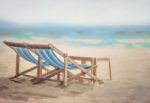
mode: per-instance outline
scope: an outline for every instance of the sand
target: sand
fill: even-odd
[[[0,103],[82,103],[138,103],[150,103],[150,49],[142,48],[135,48],[133,49],[121,47],[102,48],[86,47],[74,47],[59,45],[57,45],[60,49],[66,52],[70,55],[88,56],[97,57],[108,57],[111,59],[112,73],[112,80],[110,81],[108,77],[108,62],[98,62],[98,77],[104,81],[104,83],[100,85],[97,84],[93,85],[90,83],[85,84],[79,83],[73,83],[66,88],[56,87],[57,83],[52,82],[48,81],[44,81],[43,83],[36,85],[31,83],[30,78],[23,77],[24,82],[20,83],[16,83],[8,80],[10,76],[14,75],[15,69],[15,53],[10,49],[2,44],[3,47],[0,52]],[[32,65],[22,60],[22,69],[27,67]]]

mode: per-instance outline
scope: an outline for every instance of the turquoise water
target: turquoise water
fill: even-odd
[[[36,38],[37,39],[44,38],[52,40],[58,40],[58,41],[63,39],[66,40],[68,45],[77,46],[85,46],[104,47],[111,47],[119,45],[124,46],[129,48],[142,47],[146,48],[150,48],[150,25],[146,25],[148,26],[97,26],[93,27],[87,26],[61,26],[41,27],[30,27],[10,28],[0,28],[0,32],[1,40],[9,40],[9,38],[21,39],[26,40],[31,40]],[[122,42],[117,42],[120,41]],[[122,41],[123,39],[123,43]]]

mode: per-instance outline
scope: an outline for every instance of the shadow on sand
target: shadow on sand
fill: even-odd
[[[93,85],[92,84],[88,84],[74,83],[65,88],[56,87],[57,84],[56,83],[48,81],[44,81],[43,83],[37,84],[36,85],[31,82],[31,81],[26,78],[24,80],[22,83],[16,83],[12,81],[11,81],[7,78],[2,78],[1,76],[0,81],[0,98],[10,99],[17,100],[26,101],[30,98],[40,99],[43,98],[58,98],[62,96],[72,96],[79,95],[86,92],[91,90],[93,89]]]

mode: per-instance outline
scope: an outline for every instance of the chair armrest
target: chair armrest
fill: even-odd
[[[78,60],[82,62],[82,63],[86,63],[86,61],[88,61],[92,62],[94,58],[90,57],[86,57],[76,56],[69,56],[71,59]]]
[[[110,61],[110,58],[97,58],[97,61]]]

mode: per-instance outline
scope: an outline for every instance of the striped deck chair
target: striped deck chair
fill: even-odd
[[[51,44],[46,45],[36,44],[20,43],[16,43],[4,41],[4,43],[10,47],[15,51],[17,55],[16,62],[16,73],[15,77],[17,77],[26,73],[33,70],[33,69],[37,68],[37,75],[36,80],[38,81],[46,79],[49,79],[56,75],[57,75],[57,81],[63,81],[64,86],[67,86],[72,80],[77,79],[82,79],[82,76],[89,75],[87,76],[91,78],[86,78],[84,79],[89,79],[93,81],[94,82],[98,82],[99,84],[103,83],[101,80],[96,77],[96,66],[97,68],[96,62],[96,58],[86,57],[80,57],[72,56],[68,56],[68,54],[64,53],[53,45]],[[23,72],[19,73],[19,56],[34,64],[36,64],[37,65]],[[55,68],[54,70],[50,70],[43,74],[42,73],[42,69],[47,70],[46,68],[47,66],[51,66]],[[80,69],[81,71],[80,73],[76,74],[74,74],[68,70],[73,70],[75,69]],[[38,57],[38,60],[35,59],[30,52],[34,52]],[[63,59],[64,60],[60,60],[60,58],[56,55],[56,53],[62,57]],[[74,60],[78,60],[81,61],[81,64],[79,64]],[[86,62],[89,61],[91,62],[91,65],[87,65]],[[64,75],[63,76],[63,80],[60,79],[60,74]]]
[[[18,80],[20,79],[15,79],[18,77],[23,75],[24,76],[32,77],[36,79],[37,81],[40,80],[41,69],[44,69],[45,71],[49,71],[49,69],[45,67],[50,66],[50,64],[49,64],[45,61],[40,61],[42,60],[38,57],[39,58],[36,58],[32,55],[30,50],[28,48],[24,47],[22,47],[22,45],[23,44],[16,45],[16,43],[13,43],[4,41],[5,44],[7,45],[16,52],[16,72],[15,76],[14,76],[9,79],[16,82],[20,82]],[[21,57],[26,60],[33,64],[34,64],[36,65],[24,71],[20,72],[20,57]],[[29,74],[26,74],[30,72],[34,70],[37,69],[37,76],[27,75]],[[23,43],[24,46],[26,44],[24,43]]]

